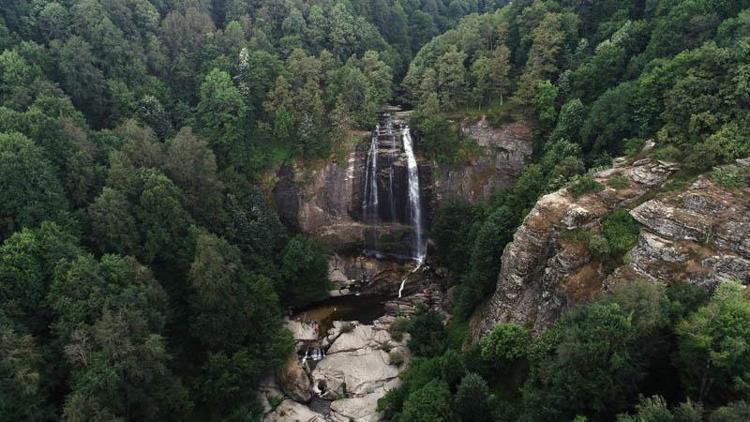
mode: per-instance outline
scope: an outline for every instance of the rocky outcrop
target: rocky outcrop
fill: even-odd
[[[521,172],[533,151],[531,128],[523,122],[515,122],[494,129],[485,118],[474,122],[466,121],[462,123],[462,135],[475,140],[479,148],[478,155],[474,157],[470,163],[463,165],[446,165],[435,163],[433,173],[436,201],[440,203],[446,200],[456,198],[473,202],[487,198],[497,189],[510,187]]]
[[[513,322],[526,325],[536,332],[547,326],[556,319],[564,309],[572,304],[588,300],[602,290],[606,276],[592,259],[586,246],[568,240],[562,233],[597,224],[600,219],[612,211],[636,200],[648,192],[664,183],[676,168],[669,163],[647,160],[643,160],[629,165],[620,162],[616,168],[596,174],[596,180],[606,185],[608,179],[617,174],[628,179],[628,187],[621,189],[607,188],[599,192],[587,194],[577,198],[565,189],[546,195],[540,199],[516,232],[512,242],[505,247],[496,291],[491,299],[475,318],[472,325],[472,334],[476,337],[489,330],[498,322]]]
[[[595,179],[606,186],[617,174],[619,189],[608,187],[601,191],[575,198],[565,189],[542,197],[526,218],[504,251],[496,292],[491,299],[475,316],[472,322],[472,334],[475,339],[501,321],[525,324],[537,333],[555,321],[565,308],[588,301],[617,284],[637,279],[646,279],[661,283],[689,282],[711,289],[721,280],[734,279],[750,284],[750,190],[730,190],[719,187],[707,177],[701,177],[687,187],[663,187],[676,167],[669,163],[647,159],[629,163],[619,158],[613,168],[596,174]],[[625,265],[608,272],[592,257],[587,245],[575,240],[571,234],[577,229],[598,230],[601,219],[618,208],[627,208],[642,228],[637,244],[628,254]]]
[[[632,210],[631,215],[645,227],[637,245],[631,252],[629,264],[619,269],[607,282],[612,283],[636,277],[667,283],[682,281],[694,283],[712,289],[718,282],[731,279],[738,280],[746,284],[750,283],[750,190],[729,190],[721,188],[708,178],[701,177],[683,192],[675,193],[645,202]]]

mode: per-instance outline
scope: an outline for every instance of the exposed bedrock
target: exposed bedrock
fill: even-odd
[[[512,186],[533,152],[531,129],[525,122],[513,122],[498,128],[491,127],[485,118],[474,122],[466,121],[462,123],[462,136],[474,139],[479,147],[479,154],[469,163],[462,165],[433,164],[435,198],[438,204],[450,199],[460,199],[473,202],[488,198],[495,190]]]
[[[472,322],[472,335],[476,338],[500,322],[513,322],[526,325],[538,332],[555,321],[566,308],[588,301],[617,283],[638,279],[645,279],[668,284],[680,281],[694,283],[710,290],[721,280],[736,279],[750,284],[750,190],[727,190],[718,186],[708,178],[701,177],[687,187],[671,190],[662,188],[677,167],[669,163],[646,159],[627,164],[620,159],[614,168],[596,174],[597,180],[606,185],[610,177],[617,174],[625,176],[630,185],[623,189],[608,188],[576,198],[564,189],[542,197],[526,218],[504,251],[496,292],[488,303],[478,311]],[[608,275],[592,257],[587,246],[572,240],[564,234],[578,228],[598,230],[601,219],[614,210],[623,207],[631,209],[630,213],[642,226],[640,238],[625,260],[625,264]]]
[[[366,136],[339,159],[307,167],[285,166],[278,171],[272,197],[283,222],[330,246],[335,252],[359,254],[367,245],[377,245],[377,250],[385,254],[407,256],[414,242],[409,215],[408,192],[408,165],[399,136],[382,135],[377,153],[377,189],[379,201],[377,208],[377,225],[367,220],[363,211],[367,180],[368,154],[372,136]],[[484,120],[463,123],[463,135],[475,139],[479,146],[479,153],[470,163],[449,166],[432,162],[420,156],[419,139],[416,146],[423,226],[428,230],[435,211],[447,199],[460,199],[475,202],[488,197],[496,189],[511,186],[532,153],[531,133],[527,124],[519,122],[507,124],[500,128],[493,128]]]

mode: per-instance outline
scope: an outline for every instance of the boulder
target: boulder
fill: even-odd
[[[290,359],[285,367],[280,370],[276,377],[276,381],[285,394],[291,399],[301,403],[305,403],[310,401],[312,397],[312,385],[308,376],[300,364],[299,360],[295,356]]]
[[[382,350],[377,350],[367,349],[329,354],[318,363],[312,374],[314,384],[321,391],[324,398],[332,399],[345,397],[349,395],[361,396],[374,392],[399,375],[398,368],[389,364],[388,353]]]
[[[362,397],[340,399],[332,402],[330,420],[337,422],[348,422],[354,420],[360,422],[377,422],[382,420],[382,414],[377,411],[377,401],[385,395],[384,389],[375,393],[368,394]]]

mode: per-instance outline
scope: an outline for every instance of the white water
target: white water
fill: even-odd
[[[424,261],[426,255],[425,246],[422,237],[422,224],[418,167],[413,148],[413,142],[408,125],[404,125],[402,129],[402,135],[405,153],[407,157],[408,177],[408,195],[409,199],[411,223],[414,230],[414,254],[413,258],[417,261],[418,269]]]
[[[367,167],[365,189],[362,206],[365,219],[371,222],[377,221],[378,211],[377,167],[378,145],[378,139],[379,125],[373,133],[371,144],[367,157]]]
[[[419,270],[424,262],[426,254],[425,246],[422,237],[422,230],[421,207],[419,182],[418,167],[415,155],[413,149],[413,142],[408,125],[404,125],[402,129],[402,135],[405,153],[407,157],[408,177],[408,195],[409,199],[411,223],[414,230],[414,258],[417,264],[415,268],[402,281],[398,293],[398,297],[401,298],[407,280],[409,276]]]
[[[416,272],[421,268],[422,264],[422,262],[418,262],[416,267],[406,276],[405,276],[400,285],[398,293],[398,298],[402,298],[402,293],[406,283],[410,275]]]

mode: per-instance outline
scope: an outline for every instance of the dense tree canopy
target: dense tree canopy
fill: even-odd
[[[381,105],[393,101],[415,107],[412,123],[418,152],[445,165],[470,164],[478,146],[461,132],[461,121],[482,116],[495,126],[521,118],[533,128],[534,158],[510,187],[477,204],[451,203],[439,210],[431,231],[437,262],[450,270],[445,287],[456,286],[451,320],[434,310],[421,309],[406,325],[414,358],[400,387],[390,392],[380,405],[391,420],[542,420],[551,419],[693,420],[709,413],[714,420],[744,420],[748,413],[748,304],[738,287],[728,280],[708,302],[700,291],[638,282],[566,313],[550,330],[531,336],[522,326],[502,325],[475,345],[459,350],[470,315],[494,290],[503,249],[540,194],[569,185],[574,195],[601,188],[585,170],[610,163],[612,156],[638,152],[647,139],[655,141],[654,157],[681,162],[688,172],[697,172],[750,155],[750,1],[670,0],[633,1],[517,0],[186,0],[7,0],[0,9],[0,420],[254,420],[260,416],[255,389],[262,378],[283,365],[294,347],[280,319],[286,309],[303,306],[328,296],[327,262],[321,246],[283,226],[267,199],[269,175],[283,164],[314,166],[328,159],[357,132],[374,128]],[[603,217],[602,230],[590,239],[595,259],[609,265],[623,262],[637,239],[639,225],[623,209]],[[651,378],[662,375],[679,387],[663,389]]]

